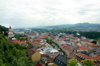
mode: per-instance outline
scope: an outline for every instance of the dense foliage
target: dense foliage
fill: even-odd
[[[80,35],[81,36],[85,36],[86,38],[95,39],[96,39],[96,40],[100,38],[100,32],[94,31],[82,31],[84,32],[81,31],[79,32],[78,32]],[[50,31],[48,31],[52,33],[55,32],[61,33],[72,34],[75,36],[77,36],[77,32],[77,31],[73,31],[63,30],[54,30],[56,31],[52,30]]]
[[[0,25],[0,33],[1,35],[3,31],[5,36],[6,35],[7,35],[8,28],[5,27]]]
[[[34,66],[34,65],[33,61],[29,60],[26,53],[27,53],[27,47],[21,46],[18,44],[13,44],[9,43],[7,39],[6,40],[5,36],[0,34],[0,66]]]
[[[66,66],[78,66],[77,61],[76,59],[71,59],[67,62],[70,63]]]
[[[15,34],[15,38],[18,40],[27,40],[27,38],[23,39],[24,38],[21,39],[20,37],[26,37],[26,35],[19,35]]]
[[[93,66],[94,65],[93,60],[89,59],[85,60],[82,60],[82,62],[83,66]]]
[[[62,29],[64,30],[58,29],[59,30],[53,29],[50,30],[46,29],[33,29],[34,31],[41,32],[47,32],[52,33],[56,32],[60,33],[73,34],[75,35],[73,36],[78,36],[76,35],[77,33],[77,31],[70,30]],[[100,32],[94,31],[78,31],[78,34],[79,32],[80,36],[84,36],[91,39],[96,39],[96,40],[100,38]]]

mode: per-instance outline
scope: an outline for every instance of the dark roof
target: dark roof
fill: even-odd
[[[33,49],[29,49],[28,52],[28,56],[31,60],[31,57],[36,51]]]
[[[54,59],[49,57],[48,59],[47,57],[47,62],[50,63],[48,62],[53,62]]]
[[[49,55],[45,55],[46,58],[49,58]]]
[[[67,56],[59,54],[54,60],[53,62],[59,66],[66,66],[68,64],[69,58],[68,60]]]
[[[39,62],[35,65],[38,66],[45,66],[41,63]]]
[[[32,49],[36,49],[36,47],[35,46],[31,46]]]
[[[89,52],[88,54],[87,51],[81,51],[81,53],[89,56]]]
[[[28,52],[28,54],[32,54],[31,55],[35,53],[36,51],[33,49],[29,49]]]

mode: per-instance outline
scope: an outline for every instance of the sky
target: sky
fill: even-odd
[[[11,27],[16,28],[30,27],[45,26],[60,25],[63,24],[72,24],[88,22],[89,23],[99,23],[100,25],[100,0],[0,0],[0,25],[7,26],[5,27],[13,26]]]

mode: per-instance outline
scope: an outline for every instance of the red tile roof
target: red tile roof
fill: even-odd
[[[61,44],[62,49],[64,47],[66,46],[63,44]]]
[[[46,38],[46,35],[39,35],[40,38]]]
[[[81,39],[86,38],[83,36],[81,36]]]
[[[77,54],[85,58],[86,60],[86,58],[89,59],[96,60],[97,62],[97,59],[100,60],[100,56],[96,55],[98,56],[92,57],[91,57],[81,53],[79,53]],[[75,57],[78,59],[83,60],[81,58]],[[100,63],[94,63],[96,64],[100,64]]]
[[[81,41],[85,42],[89,42],[89,40],[87,39],[82,39]]]
[[[76,45],[77,47],[81,47],[77,44]]]
[[[89,49],[84,46],[81,46],[80,49],[83,50],[87,50]]]
[[[79,39],[79,37],[74,37],[77,39]]]
[[[100,47],[100,45],[96,45],[93,43],[89,43],[91,42],[87,43],[92,47]]]
[[[62,40],[64,39],[59,39],[60,42],[64,41]]]
[[[31,41],[30,44],[36,45],[41,43],[41,41],[40,43],[41,39],[34,39],[32,43]]]
[[[66,46],[63,44],[61,45],[63,49],[70,51],[69,52],[73,51],[72,47],[68,44]]]
[[[24,40],[21,41],[17,40],[8,40],[9,42],[14,44],[17,43],[22,45],[23,44],[27,42]]]
[[[65,40],[65,42],[72,42],[69,40]]]

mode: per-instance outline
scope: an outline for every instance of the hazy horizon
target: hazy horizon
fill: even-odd
[[[100,4],[100,1],[98,0],[19,0],[21,1],[15,0],[0,0],[0,24],[7,27],[12,26],[14,28],[19,28],[30,27],[47,26],[57,25],[70,24],[82,23],[86,22],[91,23],[95,23],[100,24],[100,6],[99,8]]]

